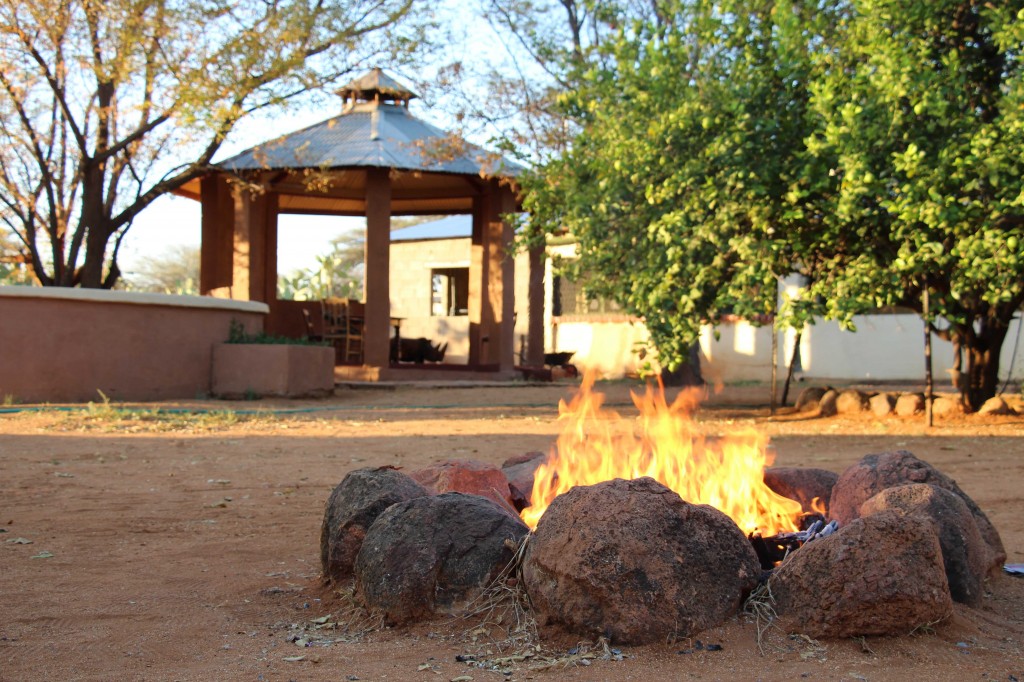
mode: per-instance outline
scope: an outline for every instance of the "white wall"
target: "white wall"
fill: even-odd
[[[804,375],[817,378],[841,379],[888,380],[919,379],[924,378],[924,326],[922,320],[915,314],[861,315],[853,319],[857,332],[842,331],[836,323],[822,321],[806,329],[801,344]],[[933,372],[938,382],[948,379],[947,370],[953,366],[953,344],[932,336],[932,354]],[[1005,379],[1010,371],[1014,345],[1020,330],[1019,321],[1014,321],[1002,349],[1000,361],[1000,379]],[[1019,348],[1012,369],[1014,379],[1024,378],[1024,348]],[[963,369],[967,369],[967,360],[965,356]]]
[[[648,341],[648,334],[644,324],[618,321],[592,322],[559,322],[552,329],[552,352],[575,352],[573,363],[580,371],[597,370],[603,378],[614,379],[637,373],[644,362],[636,353]]]
[[[879,314],[854,317],[856,332],[841,330],[836,322],[821,321],[805,328],[801,341],[802,376],[813,379],[863,381],[916,381],[924,379],[924,334],[922,321],[914,314]],[[635,352],[648,338],[643,324],[616,321],[590,322],[561,322],[554,326],[552,350],[578,352],[574,363],[581,369],[593,367],[612,379],[636,372],[641,362]],[[722,324],[718,329],[718,339],[709,326],[701,334],[702,370],[707,380],[714,382],[769,381],[771,374],[771,328],[754,326],[744,321]],[[946,382],[953,363],[952,344],[932,336],[933,374],[937,382]],[[1020,331],[1019,321],[1014,321],[1002,349],[1000,378],[1004,381],[1010,371],[1015,342]],[[791,356],[796,333],[792,330],[779,331],[778,366],[782,377]],[[1020,339],[1011,380],[1024,380],[1024,338]]]

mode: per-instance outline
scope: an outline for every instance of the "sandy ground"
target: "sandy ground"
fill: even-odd
[[[342,390],[331,400],[311,402],[194,403],[188,406],[216,411],[206,415],[153,414],[153,408],[29,409],[0,415],[0,680],[753,680],[1024,680],[1024,579],[1002,575],[990,581],[981,609],[958,607],[952,620],[906,636],[817,642],[771,630],[758,646],[755,625],[741,616],[700,635],[702,642],[722,645],[722,651],[693,650],[695,642],[618,649],[622,660],[580,659],[596,645],[548,629],[540,633],[541,650],[531,658],[508,664],[508,675],[455,660],[468,653],[484,660],[525,651],[521,645],[509,646],[498,629],[458,618],[362,633],[344,596],[324,589],[319,578],[319,530],[324,503],[331,489],[353,468],[386,464],[412,468],[456,456],[497,463],[514,454],[549,449],[557,433],[556,404],[574,384],[540,386]],[[755,424],[771,435],[780,465],[820,467],[840,471],[867,453],[906,448],[955,478],[988,514],[1002,535],[1011,562],[1024,564],[1024,417],[960,417],[926,430],[919,419],[768,417],[765,409],[725,405],[760,399],[728,389],[699,415],[710,431],[724,432],[738,425]],[[627,385],[606,385],[610,402],[630,414]]]

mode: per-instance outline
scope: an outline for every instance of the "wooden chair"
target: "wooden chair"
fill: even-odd
[[[301,310],[307,334],[307,339],[311,342],[318,342],[323,341],[322,335],[317,332],[312,315],[307,308],[302,308]]]
[[[363,333],[364,321],[362,316],[352,314],[351,302],[346,299],[331,298],[321,301],[324,331],[322,338],[336,347],[343,363],[351,363],[362,364],[363,356]]]

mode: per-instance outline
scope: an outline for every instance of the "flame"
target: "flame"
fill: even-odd
[[[565,424],[550,457],[536,469],[531,499],[533,505],[521,511],[523,520],[533,529],[554,498],[575,486],[589,485],[617,478],[631,479],[650,476],[692,503],[712,505],[730,516],[745,533],[758,532],[765,536],[798,529],[801,505],[772,491],[763,483],[763,468],[771,463],[765,436],[753,428],[723,436],[710,436],[701,432],[691,416],[698,403],[698,393],[683,391],[669,406],[662,387],[648,386],[644,395],[631,394],[640,414],[636,422],[621,418],[616,412],[602,407],[605,395],[592,391],[595,375],[587,373],[578,393],[568,405],[562,400],[559,404],[559,420]]]
[[[816,496],[811,500],[810,506],[813,513],[816,513],[827,519],[827,510],[824,501],[820,497]]]

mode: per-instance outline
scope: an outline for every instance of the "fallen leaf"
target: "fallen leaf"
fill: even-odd
[[[320,625],[325,624],[331,620],[331,614],[326,616],[320,617],[312,620],[311,623]]]
[[[207,482],[209,484],[226,485],[230,484],[230,480],[226,479],[208,479]]]
[[[283,661],[290,662],[296,662],[305,660],[306,656],[304,655],[300,655],[298,656],[287,656],[283,658]]]
[[[462,675],[464,676],[459,676],[451,679],[450,682],[471,682],[473,679],[473,677],[466,675]]]
[[[30,558],[35,559],[46,559],[55,556],[50,552],[46,550],[42,550],[39,554],[31,556]]]
[[[32,544],[33,542],[32,540],[21,537],[16,537],[18,538],[14,538],[6,540],[6,543],[17,544]]]
[[[74,478],[74,474],[62,472],[55,472],[55,476],[65,478]]]

